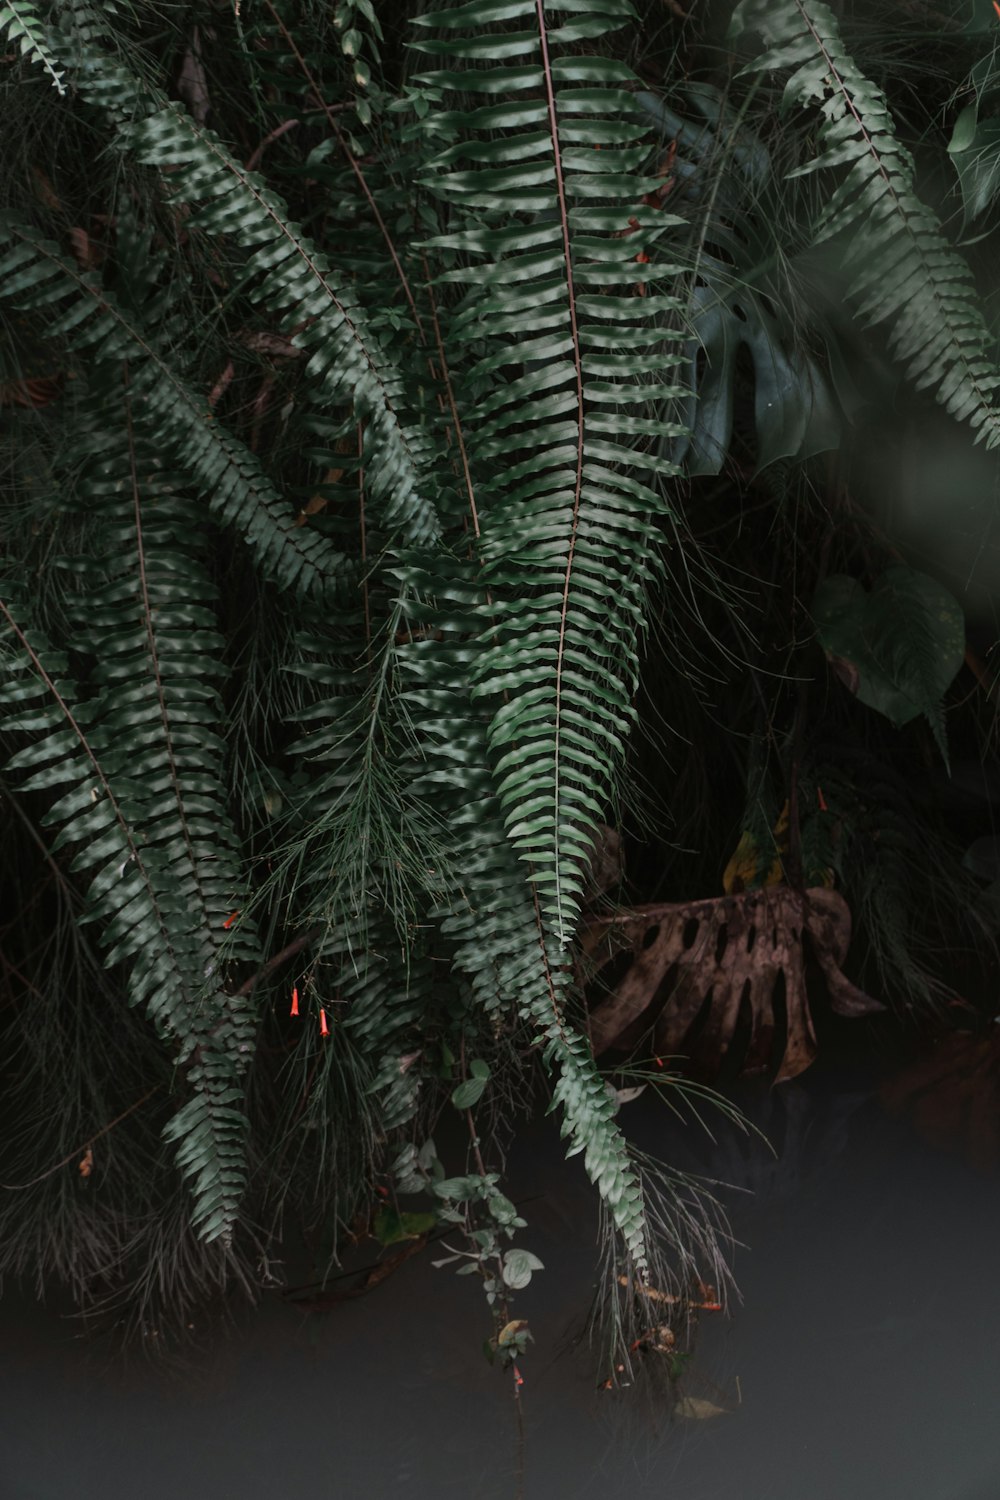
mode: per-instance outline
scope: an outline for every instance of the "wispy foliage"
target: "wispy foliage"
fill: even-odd
[[[25,109],[24,160],[11,167],[0,236],[0,298],[11,332],[0,391],[10,494],[4,503],[2,737],[21,856],[37,860],[25,954],[94,979],[65,989],[74,1018],[101,1006],[102,1026],[76,1031],[81,1070],[67,1132],[129,1118],[142,1151],[119,1150],[108,1272],[150,1295],[143,1245],[202,1287],[257,1256],[254,1224],[277,1225],[294,1202],[331,1250],[392,1161],[418,1159],[443,1102],[473,1098],[489,1158],[520,1101],[544,1086],[613,1226],[608,1265],[662,1281],[665,1247],[690,1271],[692,1242],[715,1265],[715,1209],[632,1153],[589,1042],[575,948],[597,830],[629,800],[628,742],[636,721],[651,597],[690,598],[688,629],[714,649],[718,617],[745,595],[688,546],[700,520],[686,485],[698,473],[741,475],[745,349],[756,364],[756,467],[769,469],[769,503],[793,511],[795,461],[825,450],[847,430],[840,350],[796,304],[778,317],[772,302],[804,247],[845,242],[860,326],[886,326],[901,369],[993,445],[995,380],[981,305],[965,265],[922,200],[887,98],[855,63],[822,4],[739,5],[736,28],[764,42],[750,69],[671,98],[628,64],[643,33],[627,0],[471,0],[398,16],[352,0],[335,13],[291,2],[213,13],[211,26],[59,0],[47,17],[21,0],[0,11],[0,26],[29,59],[6,98],[11,121],[45,65],[66,92],[45,91],[58,131]],[[7,976],[14,1055],[27,1054],[48,1114],[61,1077],[41,1045],[59,983]],[[788,160],[809,180],[843,173],[817,213],[741,234],[739,212],[764,220]],[[660,709],[678,735],[702,685],[673,623],[651,658],[669,679]],[[53,1130],[17,1132],[21,1177],[41,1182],[74,1140]],[[26,1240],[54,1213],[62,1272],[73,1233],[65,1185],[25,1197]],[[100,1063],[116,1005],[132,1098],[104,1097]],[[792,143],[774,150],[774,124],[749,106],[784,85]],[[745,674],[752,715],[774,719],[757,676]],[[182,1195],[201,1242],[148,1227],[183,1224]],[[707,146],[676,111],[705,108]],[[96,1214],[82,1265],[101,1261]],[[717,815],[714,785],[690,812]],[[781,273],[756,285],[758,253]]]

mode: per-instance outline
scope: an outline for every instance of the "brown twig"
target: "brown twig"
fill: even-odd
[[[293,118],[284,121],[269,133],[259,144],[245,163],[247,171],[254,171],[260,163],[264,150],[269,145],[293,128],[297,127],[300,123],[298,119]]]
[[[235,992],[235,996],[241,997],[250,995],[261,980],[267,978],[271,973],[312,943],[321,935],[323,928],[318,926],[309,929],[268,960]]]
[[[421,341],[425,341],[423,326],[411,288],[391,235],[364,174],[335,116],[334,108],[324,100],[318,82],[285,23],[270,0],[265,0],[265,5],[313,92],[317,106],[322,111],[333,134],[352,171],[374,217],[387,249],[413,316]]]

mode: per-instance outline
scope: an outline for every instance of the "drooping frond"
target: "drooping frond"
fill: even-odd
[[[862,321],[888,325],[891,349],[918,388],[928,388],[947,411],[970,425],[990,449],[1000,444],[1000,413],[995,402],[1000,376],[988,352],[992,343],[969,268],[945,236],[937,216],[916,194],[913,156],[899,140],[885,94],[861,72],[846,49],[834,13],[820,0],[742,0],[734,15],[731,34],[757,33],[767,49],[747,67],[757,73],[788,73],[783,101],[819,109],[819,155],[796,171],[806,173],[847,167],[846,175],[828,197],[813,229],[817,241],[850,235],[842,245],[844,262],[851,272],[850,293]]]
[[[445,817],[434,915],[449,946],[451,961],[470,987],[478,1010],[496,1019],[513,1003],[556,1079],[553,1101],[563,1108],[562,1134],[570,1138],[572,1151],[583,1152],[585,1168],[597,1186],[638,1267],[644,1265],[648,1253],[641,1182],[630,1163],[625,1141],[614,1122],[614,1104],[594,1066],[589,1045],[569,1016],[566,960],[541,918],[537,898],[504,831],[504,812],[490,768],[488,708],[470,699],[465,668],[468,638],[482,612],[482,589],[457,562],[436,558],[433,576],[413,561],[399,573],[405,581],[406,615],[411,627],[409,644],[400,652],[400,664],[423,760],[411,793],[420,800],[434,799]]]
[[[241,289],[254,305],[276,315],[278,329],[289,334],[309,356],[306,374],[318,404],[348,404],[365,429],[372,470],[371,495],[384,513],[386,528],[400,531],[411,544],[431,540],[438,531],[431,491],[429,440],[419,425],[405,421],[403,393],[397,367],[329,258],[294,222],[286,204],[262,179],[237,161],[214,132],[196,124],[182,108],[138,80],[118,62],[93,49],[70,48],[68,54],[78,60],[74,80],[82,96],[116,125],[116,144],[145,166],[158,170],[169,202],[192,208],[191,227],[240,249],[246,255],[238,277]]]
[[[90,433],[81,490],[96,551],[76,566],[83,582],[74,646],[94,660],[84,694],[67,674],[65,659],[38,637],[23,606],[1,602],[8,640],[20,646],[3,685],[4,733],[30,736],[10,767],[29,773],[19,789],[50,799],[44,821],[60,830],[53,849],[68,845],[76,851],[72,868],[87,875],[90,916],[99,923],[107,964],[127,971],[128,1002],[143,1009],[174,1053],[188,1096],[167,1128],[166,1138],[178,1142],[177,1160],[194,1193],[194,1220],[204,1238],[229,1237],[245,1183],[240,1079],[254,1052],[256,1026],[252,1002],[227,976],[233,959],[260,962],[251,926],[227,935],[241,885],[235,834],[225,814],[219,639],[204,560],[205,536],[196,507],[176,494],[176,480],[126,431]]]
[[[0,240],[10,248],[0,261],[0,296],[21,310],[46,309],[48,336],[65,340],[70,349],[94,362],[92,372],[111,380],[127,364],[136,426],[183,468],[206,495],[217,520],[239,527],[267,575],[283,587],[322,593],[350,568],[325,536],[296,525],[295,514],[244,443],[215,420],[206,399],[189,384],[173,350],[165,350],[154,329],[147,328],[136,309],[121,305],[110,290],[63,256],[56,245],[26,226],[8,220],[0,226]]]
[[[421,25],[440,34],[418,44],[443,66],[417,81],[449,102],[427,123],[442,147],[430,164],[426,184],[448,207],[449,230],[431,243],[435,252],[457,262],[440,280],[463,289],[449,328],[453,356],[472,367],[459,409],[480,538],[478,659],[473,668],[473,697],[489,714],[487,741],[505,833],[529,883],[519,939],[507,931],[519,967],[502,978],[546,1045],[569,1130],[640,1266],[647,1252],[641,1192],[582,1038],[567,1019],[567,951],[574,933],[594,832],[613,793],[632,716],[645,585],[656,563],[657,517],[666,512],[656,479],[673,471],[649,450],[667,431],[649,401],[673,394],[680,304],[665,286],[675,268],[656,263],[656,242],[665,220],[643,208],[646,124],[635,113],[625,64],[592,50],[593,39],[611,34],[633,14],[627,3],[552,5],[523,0],[501,6],[473,2],[421,17]]]
[[[32,0],[6,0],[0,10],[0,36],[4,36],[18,48],[22,55],[43,68],[60,94],[66,94],[64,76],[52,51],[45,27]]]

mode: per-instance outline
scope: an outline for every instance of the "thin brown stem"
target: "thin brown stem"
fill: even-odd
[[[372,669],[372,633],[370,599],[367,569],[367,545],[365,499],[365,477],[363,435],[363,425],[359,422],[357,426],[357,443],[359,459],[359,520],[361,563],[361,583],[363,602],[365,641],[365,655],[370,677]]]
[[[411,288],[394,243],[363,172],[335,116],[334,110],[324,99],[317,80],[287,27],[270,0],[265,0],[266,7],[298,64],[312,91],[318,108],[323,112],[340,148],[352,171],[375,219],[391,259],[415,322],[420,338],[424,342],[424,330]]]
[[[478,540],[480,534],[479,520],[467,450],[464,439],[464,435],[458,412],[441,330],[439,318],[426,256],[423,261],[426,288],[429,299],[436,346],[456,440],[458,445],[474,533]]]
[[[288,944],[274,956],[268,960],[235,992],[235,996],[241,997],[250,995],[261,980],[265,979],[278,968],[286,963],[319,937],[323,929],[319,927],[313,927]]]

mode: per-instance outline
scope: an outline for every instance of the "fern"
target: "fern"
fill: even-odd
[[[36,8],[31,0],[8,0],[0,9],[0,36],[5,34],[19,49],[21,53],[48,73],[54,86],[61,95],[66,93],[65,81]]]
[[[889,325],[891,348],[918,388],[930,389],[944,408],[956,418],[968,422],[989,449],[1000,444],[1000,419],[995,400],[1000,377],[990,354],[992,342],[968,265],[947,241],[937,217],[916,195],[913,157],[898,139],[884,92],[862,74],[845,48],[835,16],[821,0],[743,0],[734,13],[731,35],[759,34],[767,50],[747,68],[759,73],[789,72],[783,95],[786,104],[819,107],[819,155],[795,171],[800,174],[847,167],[846,177],[829,196],[812,230],[818,242],[850,233],[851,241],[843,246],[844,260],[851,272],[850,294],[864,323]]]
[[[57,795],[44,819],[60,829],[54,848],[68,844],[77,849],[72,868],[89,874],[89,916],[100,923],[108,966],[128,965],[129,1003],[145,1008],[160,1035],[170,1043],[192,1093],[166,1130],[166,1139],[179,1141],[177,1160],[194,1190],[194,1220],[205,1239],[230,1236],[244,1185],[240,1076],[252,1056],[256,1027],[251,1004],[225,986],[226,966],[235,959],[258,960],[251,927],[228,939],[225,924],[238,902],[239,874],[234,833],[219,812],[224,803],[218,686],[220,645],[197,541],[203,535],[195,507],[176,498],[171,478],[125,432],[116,451],[106,432],[92,440],[81,492],[101,550],[81,565],[83,587],[76,645],[94,657],[89,693],[81,702],[60,658],[7,603],[0,608],[29,665],[4,684],[5,730],[33,736],[11,761],[12,769],[30,770],[21,791]]]
[[[69,348],[95,362],[95,375],[107,381],[127,363],[136,424],[184,467],[206,496],[220,521],[239,527],[266,573],[283,587],[321,593],[349,570],[349,564],[324,537],[296,525],[294,513],[243,443],[215,421],[206,400],[186,381],[175,354],[166,352],[135,310],[121,306],[107,287],[69,262],[52,243],[25,226],[9,221],[0,224],[0,241],[11,247],[0,261],[0,295],[19,309],[47,308],[49,337],[65,339]]]
[[[498,1021],[513,1001],[548,1066],[557,1074],[553,1104],[561,1104],[572,1151],[583,1152],[585,1167],[604,1199],[637,1267],[646,1265],[647,1251],[641,1182],[629,1162],[626,1145],[613,1120],[615,1106],[594,1067],[589,1046],[567,1018],[567,980],[565,960],[540,923],[537,899],[519,869],[516,852],[504,835],[504,810],[490,775],[487,714],[470,699],[463,644],[482,609],[481,588],[457,565],[436,557],[433,575],[413,561],[401,572],[411,633],[410,644],[400,652],[400,665],[422,750],[423,767],[410,791],[419,802],[432,800],[442,810],[448,834],[438,855],[439,893],[433,913],[448,941],[452,965],[467,978],[476,1007]]]
[[[64,0],[56,44],[80,127],[103,144],[93,191],[22,195],[3,227],[0,292],[68,375],[60,436],[38,541],[25,513],[6,571],[48,583],[48,598],[9,607],[12,650],[5,739],[14,736],[29,806],[41,805],[74,856],[114,979],[154,1025],[180,1095],[166,1134],[194,1194],[196,1223],[224,1245],[241,1219],[285,1201],[279,1164],[290,1160],[321,1217],[365,1196],[375,1157],[413,1140],[452,1090],[470,1045],[490,1069],[480,1120],[514,1107],[537,1056],[548,1065],[564,1134],[597,1185],[637,1273],[656,1273],[644,1167],[631,1155],[583,1029],[572,954],[595,830],[619,795],[650,582],[656,574],[675,467],[660,457],[681,429],[658,414],[690,394],[676,372],[691,361],[676,268],[660,246],[671,220],[646,204],[649,124],[635,108],[633,73],[612,54],[632,13],[625,0],[476,0],[418,18],[414,34],[428,69],[395,101],[325,54],[328,16],[292,29],[265,3],[266,52],[242,52],[257,116],[240,118],[223,68],[211,104],[218,132],[198,126],[152,80],[165,72],[83,0]],[[378,74],[379,26],[364,5],[363,57]],[[364,1179],[344,1187],[323,1175],[349,1159]],[[260,1195],[239,1208],[249,1160]],[[52,646],[31,645],[44,623]]]
[[[240,280],[252,303],[278,315],[279,327],[290,332],[310,355],[307,373],[322,403],[351,402],[356,418],[366,425],[366,443],[372,456],[372,496],[384,506],[387,525],[404,531],[411,541],[427,541],[438,533],[433,504],[428,491],[429,448],[426,433],[403,424],[401,383],[392,362],[346,286],[340,284],[329,258],[297,227],[279,195],[266,187],[261,177],[238,164],[212,130],[197,126],[182,109],[136,79],[128,69],[94,49],[82,57],[75,81],[81,93],[117,125],[117,143],[145,165],[160,170],[170,203],[194,206],[193,226],[210,236],[222,236],[248,253]]]
[[[646,126],[635,116],[625,65],[583,51],[581,43],[616,30],[632,15],[627,3],[543,7],[527,0],[500,8],[475,2],[421,17],[420,25],[444,33],[418,46],[447,65],[415,81],[453,104],[432,117],[439,153],[430,161],[426,184],[450,209],[451,226],[430,248],[459,262],[441,278],[465,294],[450,324],[450,358],[470,365],[470,394],[459,406],[480,538],[478,661],[473,666],[472,695],[490,714],[482,756],[493,759],[497,813],[529,886],[515,907],[508,894],[501,930],[491,939],[498,899],[473,901],[487,952],[499,961],[500,982],[544,1044],[569,1132],[640,1268],[648,1253],[641,1190],[585,1044],[567,1019],[570,980],[566,956],[580,908],[586,858],[615,783],[632,717],[645,586],[655,567],[658,516],[666,513],[655,480],[676,471],[643,449],[666,433],[647,405],[651,383],[670,395],[669,372],[679,361],[667,320],[678,321],[679,304],[663,284],[674,273],[671,264],[637,267],[629,220],[641,226],[646,252],[653,251],[663,223],[641,208]]]

